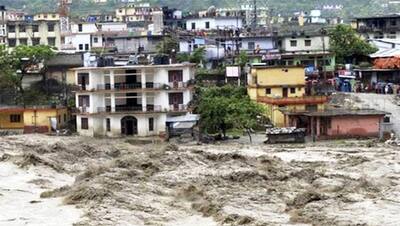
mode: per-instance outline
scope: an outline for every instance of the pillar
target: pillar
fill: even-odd
[[[115,110],[116,106],[115,97],[115,93],[111,93],[111,112],[115,112],[116,108]]]
[[[141,78],[142,88],[146,88],[146,73],[144,69],[142,69],[141,72]]]
[[[142,93],[142,108],[145,113],[147,110],[147,94],[146,93]]]
[[[111,70],[110,73],[110,88],[113,89],[114,89],[115,81],[114,70]]]

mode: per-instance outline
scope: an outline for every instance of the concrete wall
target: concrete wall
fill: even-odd
[[[282,43],[282,47],[284,51],[289,51],[287,52],[296,51],[322,51],[323,49],[323,38],[325,45],[325,49],[328,50],[330,46],[329,45],[329,37],[325,36],[324,38],[321,36],[312,36],[310,37],[287,37],[283,38]],[[306,39],[311,41],[311,45],[306,47],[305,43]],[[295,46],[291,46],[291,41],[297,41],[297,45]]]
[[[22,111],[11,111],[7,112],[4,112],[0,113],[0,129],[23,129],[24,125],[24,115]],[[12,123],[10,120],[10,115],[20,115],[21,117],[21,122],[17,123]]]
[[[359,136],[363,137],[374,136],[379,136],[380,122],[382,118],[381,116],[343,116],[341,117],[335,117],[331,119],[331,127],[328,131],[328,136]]]
[[[257,85],[264,86],[281,86],[283,85],[288,86],[305,85],[305,72],[303,67],[289,67],[287,68],[267,68],[253,69],[252,76],[257,78],[253,81],[256,81]]]
[[[211,30],[229,28],[242,28],[243,26],[242,19],[240,18],[195,18],[191,19],[186,20],[186,26],[187,30],[192,30],[192,23],[195,23],[195,29],[193,30]],[[206,28],[206,23],[209,22],[209,28]]]

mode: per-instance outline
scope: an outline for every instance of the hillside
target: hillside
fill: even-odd
[[[269,7],[274,15],[282,14],[287,15],[300,10],[307,11],[313,9],[319,9],[326,5],[343,5],[343,10],[324,10],[324,13],[331,15],[338,15],[347,18],[358,16],[363,16],[375,14],[392,13],[400,11],[400,4],[388,4],[391,0],[306,0],[289,0],[285,1],[267,0],[258,0],[259,7]],[[246,0],[148,0],[153,4],[163,6],[173,7],[182,9],[186,11],[205,9],[213,5],[219,7],[230,7],[238,5],[238,2],[246,2]],[[9,8],[24,9],[29,12],[48,11],[54,11],[57,7],[58,0],[0,0],[0,5],[5,5]],[[96,5],[89,0],[73,0],[72,12],[74,15],[78,15],[97,12],[110,11],[118,5],[115,0],[110,0],[106,5]]]

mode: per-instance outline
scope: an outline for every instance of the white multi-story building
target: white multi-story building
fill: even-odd
[[[92,50],[92,48],[98,48],[111,47],[115,45],[109,40],[109,38],[119,34],[124,34],[128,32],[127,23],[111,22],[104,23],[82,22],[75,22],[71,24],[71,32],[65,35],[64,39],[64,43],[61,48],[63,51],[76,52],[87,52]]]
[[[7,42],[7,12],[5,6],[0,6],[0,44],[6,44]]]
[[[192,89],[190,85],[194,75],[195,64],[185,64],[153,65],[114,66],[110,67],[84,67],[75,69],[76,83],[81,88],[76,94],[76,106],[78,110],[77,118],[77,130],[81,135],[88,136],[108,136],[112,137],[125,136],[139,136],[143,137],[160,135],[166,133],[166,125],[168,117],[184,115],[188,112],[188,105],[192,98]]]

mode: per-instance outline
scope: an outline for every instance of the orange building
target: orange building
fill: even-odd
[[[67,108],[63,107],[4,107],[0,109],[0,131],[9,131],[19,133],[46,133],[51,132],[52,128],[58,129],[65,125],[69,121],[69,116]]]

